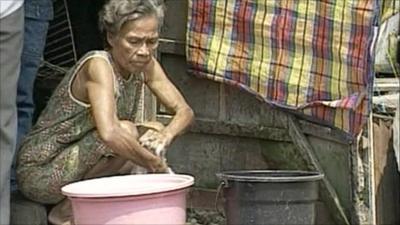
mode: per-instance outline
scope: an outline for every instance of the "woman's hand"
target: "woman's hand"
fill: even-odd
[[[171,138],[167,135],[162,132],[150,129],[142,136],[139,139],[140,144],[144,147],[154,152],[156,155],[162,157],[160,158],[165,158],[166,151],[166,147],[171,143]]]
[[[142,124],[138,124],[139,127],[147,128],[148,129],[139,139],[139,143],[144,147],[154,152],[156,155],[162,157],[160,158],[165,158],[166,153],[166,149],[172,141],[173,137],[164,130],[164,126],[160,123],[155,121],[150,121],[152,122],[146,122]]]
[[[140,144],[146,149],[152,151],[152,154],[156,153],[157,158],[160,158],[161,163],[159,162],[149,166],[153,168],[153,172],[166,172],[167,166],[164,161],[163,158],[165,155],[165,151],[158,150],[160,151],[160,153],[155,150],[152,146],[154,146],[154,142],[148,142],[151,144],[143,144],[139,141]],[[119,120],[119,124],[122,129],[134,139],[137,140],[139,137],[138,129],[137,125],[136,125],[130,121],[124,120],[120,121]],[[151,135],[152,131],[157,132],[159,132],[155,130],[161,130],[165,127],[160,123],[156,122],[146,122],[142,127],[150,128],[145,134],[144,136],[148,137],[151,139],[155,138]],[[165,148],[161,149],[164,150]]]

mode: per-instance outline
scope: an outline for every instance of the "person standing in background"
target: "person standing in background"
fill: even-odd
[[[14,154],[16,148],[17,124],[17,104],[16,106],[17,85],[20,68],[20,61],[23,43],[24,21],[24,17],[23,0],[9,0],[5,1],[1,0],[0,3],[0,210],[0,224],[9,224],[10,216],[10,172]]]
[[[49,24],[49,21],[53,19],[53,0],[25,0],[24,5],[24,29],[23,48],[21,58],[21,65],[17,88],[17,128],[17,151],[22,142],[24,137],[31,128],[32,127],[33,117],[35,107],[33,98],[34,86],[35,81],[42,59],[45,46],[47,33]],[[13,192],[17,189],[15,174],[15,159],[11,171],[11,188]]]
[[[20,144],[24,136],[31,129],[34,109],[33,93],[35,80],[42,58],[45,46],[47,33],[49,24],[49,21],[53,19],[53,0],[25,0],[24,6],[25,12],[24,39],[23,49],[21,59],[21,67],[17,90],[18,127],[17,146]]]

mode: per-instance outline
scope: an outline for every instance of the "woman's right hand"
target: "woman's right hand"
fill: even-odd
[[[135,140],[138,140],[139,136],[138,130],[136,125],[130,121],[124,120],[123,120],[119,122],[121,128]],[[166,172],[168,167],[164,161],[160,156],[154,155],[158,159],[156,160],[151,160],[147,162],[148,166],[148,167],[145,168],[152,168],[151,170],[154,172]],[[146,148],[146,146],[141,146],[143,147],[149,152],[153,154],[155,154],[153,152]],[[137,163],[139,162],[135,161],[133,162]],[[132,150],[135,151],[137,150]]]

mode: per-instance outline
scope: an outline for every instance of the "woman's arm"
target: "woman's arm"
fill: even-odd
[[[138,143],[137,137],[134,133],[135,128],[134,124],[128,121],[120,121],[117,116],[116,107],[116,103],[114,97],[114,85],[113,72],[111,66],[103,58],[94,58],[87,61],[83,66],[81,71],[86,79],[85,80],[85,86],[95,124],[102,140],[117,154],[153,171],[162,171],[166,168],[161,159],[153,154]],[[132,128],[132,132],[127,131]]]
[[[170,123],[159,133],[163,137],[158,137],[159,140],[154,142],[153,146],[150,146],[155,150],[159,146],[168,146],[173,139],[175,137],[180,134],[192,123],[194,116],[193,110],[189,106],[181,94],[174,85],[167,77],[162,68],[154,57],[147,67],[145,71],[146,83],[151,90],[156,96],[161,103],[167,108],[173,111],[174,115]],[[141,143],[148,141],[152,137],[145,137],[140,139]],[[157,139],[155,136],[154,139]]]

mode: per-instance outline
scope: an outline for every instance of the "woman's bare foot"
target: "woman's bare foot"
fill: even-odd
[[[66,198],[59,203],[51,209],[49,214],[48,216],[48,220],[51,224],[56,225],[74,225],[73,220],[72,209],[70,201]]]

